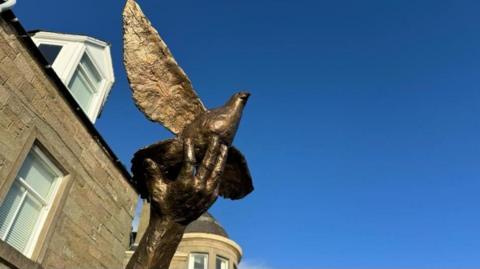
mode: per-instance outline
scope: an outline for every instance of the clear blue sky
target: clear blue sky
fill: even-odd
[[[219,200],[212,210],[231,235],[245,250],[245,259],[251,268],[297,269],[334,268],[480,268],[480,2],[463,0],[388,1],[372,0],[305,0],[287,1],[279,0],[209,1],[187,0],[140,0],[142,6],[166,41],[180,64],[189,75],[205,104],[210,107],[221,105],[235,91],[248,88],[253,94],[248,105],[235,144],[247,155],[257,190],[246,199],[238,202]],[[146,120],[133,104],[122,64],[121,15],[123,1],[101,1],[19,0],[15,10],[25,28],[89,34],[112,43],[117,82],[97,127],[127,167],[134,151],[141,147],[172,136],[161,127]]]

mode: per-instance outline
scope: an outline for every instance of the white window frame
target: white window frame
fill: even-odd
[[[52,65],[52,67],[63,82],[67,88],[73,78],[76,71],[81,65],[81,61],[84,55],[88,57],[95,70],[100,76],[102,80],[97,88],[96,88],[90,104],[88,108],[84,113],[89,117],[92,122],[95,122],[102,105],[106,94],[105,91],[109,87],[106,82],[106,76],[102,72],[101,68],[99,68],[93,57],[83,43],[72,43],[67,41],[57,40],[43,40],[39,39],[36,44],[38,48],[41,44],[48,45],[52,45],[63,46]],[[84,76],[88,78],[88,75]]]
[[[66,70],[76,69],[74,67],[78,64],[77,60],[79,61],[77,54],[76,56],[78,50],[80,50],[82,46],[79,44],[70,43],[66,41],[58,40],[43,40],[41,39],[36,42],[38,48],[41,44],[46,45],[52,45],[61,46],[62,48],[56,58],[54,62],[51,66],[56,72],[62,81],[66,82],[66,76],[70,73]]]
[[[96,116],[100,109],[102,105],[103,101],[101,94],[105,87],[106,81],[105,76],[101,72],[99,68],[96,64],[88,50],[85,49],[81,55],[75,68],[71,70],[70,74],[68,75],[68,79],[66,85],[68,87],[74,77],[75,72],[78,70],[83,73],[83,75],[87,80],[87,84],[92,88],[93,92],[90,103],[86,111],[84,111],[87,116],[91,119]],[[82,61],[83,57],[87,57],[92,66],[98,74],[101,80],[95,88],[95,82],[93,82],[94,79],[89,76],[86,70],[81,61]],[[83,109],[78,101],[77,100],[78,105]]]
[[[196,253],[190,253],[189,257],[188,268],[189,269],[194,269],[194,257],[195,255],[199,255],[204,256],[205,264],[204,268],[202,269],[208,269],[209,255],[208,253],[194,252]]]
[[[87,54],[97,72],[103,80],[96,90],[96,93],[91,102],[87,112],[80,108],[94,124],[99,115],[114,82],[113,67],[111,66],[110,50],[106,43],[86,36],[79,36],[45,32],[38,34],[34,34],[33,40],[38,48],[39,44],[63,46],[57,57],[52,65],[52,67],[65,85],[68,86],[83,56]],[[93,57],[95,55],[94,48],[102,48],[103,52],[101,57]],[[103,66],[104,62],[109,64]]]
[[[25,201],[27,193],[35,197],[35,199],[39,201],[42,206],[34,229],[31,234],[29,239],[22,253],[29,258],[31,258],[35,249],[40,233],[42,230],[50,210],[57,195],[61,182],[65,175],[38,146],[34,145],[27,155],[34,154],[34,158],[39,161],[52,173],[56,176],[52,185],[52,190],[47,201],[31,187],[29,185],[26,181],[17,174],[10,188],[15,184],[25,188],[26,192],[22,196],[20,204],[8,226],[8,228],[1,240],[5,242],[6,238],[11,230],[20,210],[21,206]]]
[[[222,261],[226,262],[226,269],[230,269],[230,264],[229,259],[217,255],[216,257],[215,264],[215,269],[217,269],[216,267],[217,263],[219,260]]]

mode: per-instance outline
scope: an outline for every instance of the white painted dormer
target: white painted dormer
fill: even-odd
[[[60,78],[67,87],[81,108],[94,124],[99,114],[114,83],[114,74],[110,49],[110,45],[103,41],[87,36],[66,34],[40,31],[33,34],[32,39]]]

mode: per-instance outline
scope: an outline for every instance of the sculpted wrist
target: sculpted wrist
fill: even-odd
[[[141,268],[143,269],[148,268],[168,268],[171,260],[175,253],[177,247],[181,240],[186,227],[186,226],[178,223],[170,219],[161,216],[157,214],[152,210],[149,224],[141,241],[140,242],[137,250],[132,257],[126,269]]]

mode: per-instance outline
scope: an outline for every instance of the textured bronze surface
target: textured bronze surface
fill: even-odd
[[[180,133],[188,123],[194,120],[196,116],[207,110],[196,94],[188,77],[176,62],[168,48],[134,0],[128,0],[123,13],[124,35],[124,61],[129,81],[137,107],[152,121],[160,122],[167,128],[176,134]]]
[[[233,140],[237,131],[244,107],[250,94],[245,92],[235,93],[223,107],[209,110],[204,107],[194,90],[188,77],[178,65],[164,42],[134,0],[128,0],[123,13],[124,33],[124,62],[136,105],[150,120],[159,122],[175,134],[175,138],[159,142],[138,151],[132,160],[133,183],[140,194],[151,202],[151,219],[146,232],[130,261],[127,268],[167,268],[182,237],[185,226],[207,211],[219,195],[232,199],[241,199],[253,190],[252,179],[245,159],[241,152],[232,146]]]
[[[132,160],[132,170],[134,183],[137,187],[142,196],[146,197],[146,191],[145,181],[142,171],[145,170],[143,160],[146,158],[150,158],[160,165],[161,169],[166,175],[167,178],[174,179],[178,173],[182,160],[182,140],[191,138],[195,146],[195,151],[197,158],[201,158],[205,152],[207,139],[213,135],[218,135],[225,145],[230,145],[237,128],[246,99],[240,99],[236,93],[232,98],[224,107],[204,112],[200,116],[187,126],[183,132],[177,138],[160,142],[147,147],[138,151]],[[229,151],[226,167],[220,183],[219,194],[225,198],[234,199],[238,199],[242,198],[253,190],[253,186],[252,181],[246,160],[239,150],[232,146],[230,146]]]
[[[218,196],[218,187],[227,157],[228,146],[221,143],[218,136],[212,136],[201,164],[197,167],[193,143],[191,139],[184,140],[184,161],[177,178],[173,181],[165,177],[157,163],[150,159],[144,159],[145,165],[144,177],[147,181],[146,186],[150,195],[151,209],[149,225],[137,249],[127,265],[127,269],[138,268],[152,268],[167,269],[184,232],[187,225],[199,217],[214,203]]]
[[[124,61],[128,77],[136,104],[149,119],[159,122],[178,136],[175,140],[191,138],[197,150],[198,156],[203,156],[208,138],[212,135],[218,135],[224,144],[231,146],[240,121],[243,109],[250,95],[244,91],[234,94],[228,102],[222,107],[210,110],[205,109],[195,92],[187,76],[177,64],[166,45],[134,0],[128,0],[123,13],[124,29]],[[165,172],[171,174],[181,166],[182,156],[181,143],[170,140],[165,142],[161,142],[143,149],[136,153],[132,161],[133,183],[144,199],[148,196],[142,173],[143,158],[148,157],[168,168]],[[245,158],[238,150],[231,147],[231,156],[228,160],[225,173],[220,186],[220,195],[226,198],[239,199],[250,193],[253,189],[252,181]],[[167,164],[163,158],[167,158],[171,162]],[[163,152],[160,157],[156,152]]]

